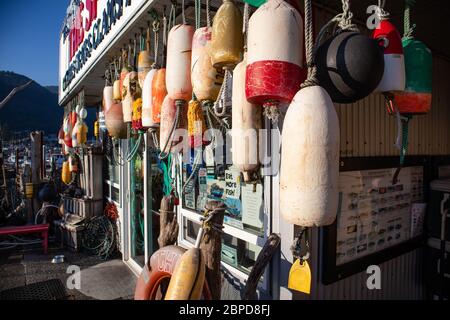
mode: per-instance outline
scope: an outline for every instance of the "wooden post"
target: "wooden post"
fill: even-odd
[[[162,198],[160,209],[160,234],[158,240],[159,247],[161,248],[172,245],[175,245],[177,241],[179,231],[179,227],[174,209],[174,200],[172,196]]]
[[[265,270],[270,261],[280,245],[281,241],[280,237],[276,234],[272,234],[268,239],[264,247],[259,255],[251,272],[247,281],[245,291],[243,296],[243,300],[254,300],[256,297],[256,292],[259,281]]]
[[[205,209],[208,211],[216,211],[210,223],[216,227],[214,228],[207,228],[204,233],[200,247],[206,268],[206,279],[209,285],[213,301],[214,300],[221,300],[221,273],[220,269],[222,245],[222,239],[221,232],[215,228],[221,228],[223,224],[225,209],[225,205],[223,202],[211,201],[206,204]]]
[[[33,184],[33,188],[35,192],[43,177],[42,174],[43,162],[42,164],[43,144],[42,146],[43,140],[43,132],[32,132],[31,135],[31,165],[32,169],[31,176],[31,181]],[[37,198],[33,198],[33,205],[35,211],[39,208],[40,204]],[[32,216],[27,218],[29,223],[34,222],[34,212],[32,212]]]

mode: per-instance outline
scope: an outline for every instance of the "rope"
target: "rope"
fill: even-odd
[[[195,0],[195,21],[196,29],[199,29],[201,26],[201,0]]]
[[[411,26],[411,20],[410,13],[412,4],[413,6],[414,1],[407,1],[404,12],[404,31],[403,40],[413,39],[413,33],[416,26],[415,24]]]
[[[244,43],[244,52],[248,51],[247,50],[247,40],[249,24],[250,12],[250,7],[248,3],[246,1],[244,8],[243,20],[243,25]]]
[[[185,13],[185,0],[182,0],[182,18],[183,24],[187,24]]]
[[[349,0],[342,0],[342,13],[337,15],[332,19],[323,27],[319,33],[314,51],[317,51],[318,47],[322,42],[323,37],[331,25],[335,25],[334,29],[333,34],[336,34],[340,32],[347,31],[359,32],[358,27],[352,23],[353,14],[350,10]],[[312,20],[312,9],[310,9],[311,18]],[[305,19],[307,16],[305,8]],[[305,5],[306,8],[306,2]]]
[[[301,88],[304,88],[318,85],[318,81],[316,76],[317,72],[316,66],[314,64],[314,47],[313,24],[313,17],[312,0],[305,0],[305,39],[306,55],[308,70],[308,77],[305,81],[301,86]]]
[[[210,0],[206,0],[206,15],[207,23],[207,27],[210,28],[212,24],[211,21],[210,3]]]
[[[152,68],[156,68],[157,64],[159,49],[159,38],[160,24],[159,20],[155,20],[153,23],[154,41],[155,42],[154,47],[154,52],[155,56],[153,66],[152,64]]]
[[[231,78],[231,72],[230,70],[226,68],[225,70],[224,81],[219,93],[218,98],[215,103],[214,106],[214,112],[217,117],[224,117],[226,114],[227,109],[226,107],[227,97],[228,87],[228,83]],[[220,103],[222,101],[223,105],[221,111],[220,108]]]
[[[378,0],[378,5],[376,10],[376,14],[378,18],[379,21],[385,20],[389,18],[390,14],[384,10],[385,2],[385,0]]]

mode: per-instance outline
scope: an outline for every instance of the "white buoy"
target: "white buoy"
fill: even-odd
[[[167,90],[170,98],[176,101],[180,100],[185,101],[189,101],[192,97],[191,70],[191,65],[192,43],[194,33],[194,29],[191,25],[183,24],[172,28],[169,34],[168,39],[167,51],[166,82]]]
[[[146,76],[143,84],[142,93],[142,126],[149,128],[155,126],[153,119],[152,110],[153,106],[152,87],[154,77],[157,71],[156,69],[152,69]]]
[[[258,141],[259,131],[262,127],[262,108],[252,104],[247,101],[245,93],[246,68],[247,64],[246,55],[244,55],[244,60],[236,66],[233,77],[232,118],[232,143],[233,165],[239,169],[243,174],[245,182],[251,181],[251,173],[257,170],[260,164],[259,159],[259,145]]]
[[[297,93],[288,110],[284,121],[282,139],[282,153],[280,179],[280,211],[283,218],[287,221],[298,226],[311,227],[330,225],[335,221],[338,205],[338,187],[340,144],[340,134],[338,117],[331,99],[327,92],[321,86],[311,86],[302,89]]]

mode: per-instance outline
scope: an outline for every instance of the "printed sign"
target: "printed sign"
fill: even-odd
[[[254,227],[258,229],[262,229],[264,222],[263,197],[263,187],[260,183],[255,186],[253,185],[246,185],[242,186],[242,222],[247,225]]]
[[[421,202],[423,197],[423,167],[408,167],[401,170],[397,184],[392,186],[392,177],[396,168],[375,170],[344,172],[340,173],[339,186],[342,197],[341,210],[337,219],[337,232],[336,257],[337,265],[343,264],[411,239],[411,208],[413,203]]]

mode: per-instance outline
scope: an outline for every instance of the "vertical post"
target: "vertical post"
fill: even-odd
[[[43,166],[42,159],[42,146],[43,138],[42,140],[43,132],[32,132],[30,138],[31,136],[31,168],[32,166],[31,175],[31,181],[33,184],[33,188],[35,192],[37,188],[42,179],[42,170]],[[39,202],[35,197],[33,200],[33,206],[35,210],[39,207]],[[28,222],[30,223],[34,221],[34,212],[31,212],[31,216],[28,216]]]

